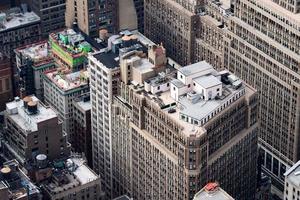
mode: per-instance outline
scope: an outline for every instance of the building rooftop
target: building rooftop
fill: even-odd
[[[119,35],[115,35],[111,36],[108,40],[108,44],[107,48],[93,54],[92,56],[95,58],[105,66],[108,68],[114,68],[119,67],[119,60],[120,56],[124,55],[129,52],[134,50],[146,52],[148,51],[148,47],[154,45],[154,43],[139,32],[137,31],[130,31],[127,30],[120,32]]]
[[[295,186],[300,187],[300,161],[299,161],[293,165],[290,169],[286,171],[284,175],[287,180],[295,185]]]
[[[51,56],[50,55],[49,46],[47,41],[40,41],[42,42],[35,43],[22,47],[16,49],[15,51],[17,54],[21,54],[23,57],[30,58],[34,63],[34,67],[43,66],[41,65],[47,64],[53,62],[53,60]]]
[[[234,200],[233,198],[222,189],[219,187],[217,183],[208,183],[207,185],[196,194],[193,200]]]
[[[57,117],[57,115],[52,109],[45,106],[34,96],[29,96],[31,97],[25,97],[24,100],[20,100],[17,96],[16,99],[12,102],[10,102],[6,104],[6,112],[9,118],[15,122],[20,128],[26,132],[33,132],[38,130],[39,123],[43,122],[47,120],[52,119]],[[27,102],[27,104],[32,106],[32,111],[27,105],[27,109],[25,103],[23,102]]]
[[[50,194],[54,195],[65,191],[72,188],[82,186],[89,183],[98,180],[100,185],[100,177],[93,171],[87,166],[85,160],[81,158],[70,158],[65,161],[59,161],[55,163],[54,164],[54,170],[50,181],[43,181],[42,184],[43,188]]]
[[[62,66],[69,69],[79,69],[87,63],[87,53],[94,52],[97,48],[91,45],[88,41],[96,43],[86,35],[84,35],[80,32],[76,32],[75,30],[71,29],[66,29],[58,32],[51,33],[49,36],[49,42],[51,51],[54,56],[55,60]]]
[[[222,83],[219,79],[212,75],[207,75],[209,76],[202,76],[194,79],[194,81],[200,85],[204,88],[208,88],[213,87],[213,86],[222,84]]]
[[[91,105],[90,96],[91,95],[87,94],[85,95],[84,95],[79,98],[75,99],[75,100],[74,104],[82,110],[85,111],[91,110],[92,106]]]
[[[14,200],[26,198],[30,199],[31,196],[34,200],[35,198],[33,196],[37,197],[38,196],[40,192],[37,188],[19,167],[19,163],[15,160],[10,160],[12,161],[5,162],[2,167],[0,171],[1,171],[0,176],[0,188],[1,190],[5,190],[5,189],[9,191],[7,194],[8,196],[0,196],[4,199],[14,199]],[[2,193],[2,195],[5,195],[5,193]]]
[[[78,72],[73,72],[70,70],[63,68],[59,68],[57,69],[56,69],[45,72],[45,76],[48,80],[56,85],[60,90],[65,92],[71,90],[85,86],[88,86],[89,78],[89,72],[86,70],[76,71]]]
[[[200,61],[202,62],[192,64],[181,68],[177,70],[180,72],[184,75],[187,76],[194,74],[196,74],[201,71],[209,70],[213,67],[210,64],[204,61]],[[201,65],[201,67],[198,66]]]
[[[215,116],[243,96],[254,94],[255,90],[247,86],[238,78],[226,70],[222,71],[215,71],[212,66],[205,62],[200,62],[195,64],[184,67],[177,71],[182,72],[188,76],[182,77],[181,73],[177,73],[177,79],[175,76],[174,70],[167,70],[158,74],[154,77],[150,78],[142,85],[138,85],[135,80],[130,81],[137,92],[154,102],[172,119],[182,126],[182,132],[188,135],[196,135],[201,134],[205,131],[202,127]],[[185,79],[186,83],[181,78]],[[156,83],[153,84],[153,79]]]
[[[0,12],[0,32],[15,28],[22,26],[29,25],[27,24],[35,23],[40,21],[40,17],[36,14],[33,12],[27,12],[25,8],[23,9],[16,7],[17,8],[12,8],[3,12]],[[24,11],[25,9],[25,13]]]

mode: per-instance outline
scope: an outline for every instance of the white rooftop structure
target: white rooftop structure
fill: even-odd
[[[93,171],[89,168],[88,168],[84,159],[80,158],[73,158],[71,159],[77,167],[73,173],[76,177],[78,181],[82,184],[85,184],[95,180],[99,179],[99,176]]]
[[[207,185],[196,194],[193,200],[234,200],[233,198],[222,189],[219,187],[217,183],[208,183]]]
[[[22,11],[18,8],[14,8],[12,9],[7,11],[6,13],[0,12],[0,32],[5,31],[9,29],[15,28],[21,26],[27,25],[28,24],[35,23],[40,21],[40,17],[36,14],[33,12],[20,12]]]
[[[222,83],[219,79],[212,75],[207,75],[209,76],[202,76],[194,79],[194,83],[195,82],[202,86],[202,87],[207,89],[208,88],[213,87],[213,86],[222,84]]]
[[[300,187],[300,161],[297,162],[297,163],[293,165],[290,169],[286,171],[284,175],[288,182],[293,183],[296,187]]]
[[[209,121],[240,98],[246,95],[255,92],[252,88],[246,87],[239,78],[233,75],[227,70],[217,72],[211,65],[204,61],[197,63],[180,68],[177,72],[177,78],[174,77],[174,71],[166,69],[166,71],[155,75],[156,76],[145,80],[143,85],[139,88],[136,79],[132,79],[132,83],[139,91],[142,87],[147,92],[140,94],[146,96],[158,104],[165,113],[183,127],[183,133],[190,135],[196,135],[204,133],[205,131],[202,127]]]
[[[39,100],[39,99],[34,96],[29,97],[31,98],[32,102],[35,102],[37,106],[37,113],[33,114],[30,113],[24,106],[24,101],[17,98],[16,99],[15,101],[6,104],[6,111],[8,115],[8,117],[12,120],[22,129],[26,132],[33,132],[38,130],[39,123],[43,122],[50,119],[58,117],[57,116],[57,114],[50,108],[44,106]]]
[[[208,70],[208,71],[212,71],[212,66],[208,63],[206,61],[202,61],[197,63],[196,63],[183,67],[179,69],[178,68],[178,72],[179,72],[186,76],[189,76],[193,74],[198,74],[196,73],[202,72]],[[200,66],[202,67],[199,67]]]

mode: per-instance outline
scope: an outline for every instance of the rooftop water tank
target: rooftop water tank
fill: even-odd
[[[47,167],[48,164],[47,157],[45,154],[40,154],[36,156],[36,160],[38,168],[42,169]]]

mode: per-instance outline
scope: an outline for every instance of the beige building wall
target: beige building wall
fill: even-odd
[[[112,141],[114,150],[112,155],[113,163],[113,178],[114,196],[124,193],[128,193],[135,199],[171,199],[186,200],[190,199],[209,181],[218,180],[224,189],[238,199],[254,199],[256,179],[256,174],[257,136],[257,96],[252,89],[247,90],[247,95],[241,98],[216,116],[203,126],[203,134],[187,136],[182,132],[183,128],[178,122],[170,118],[151,98],[141,95],[131,85],[121,84],[120,96],[115,97],[112,109],[113,136]],[[242,175],[237,178],[237,174]]]
[[[133,0],[118,0],[118,7],[119,11],[118,15],[119,19],[119,30],[127,29],[132,30],[134,30],[138,28],[137,14]]]

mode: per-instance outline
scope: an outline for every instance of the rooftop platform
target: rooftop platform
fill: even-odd
[[[0,33],[6,31],[10,29],[19,28],[17,27],[25,26],[30,24],[37,23],[40,21],[40,17],[36,14],[33,12],[23,12],[20,8],[16,7],[17,8],[12,8],[3,12],[0,12]]]
[[[148,47],[154,45],[154,43],[142,34],[136,30],[134,31],[130,31],[127,30],[120,32],[119,35],[115,35],[111,36],[108,40],[108,47],[104,49],[93,54],[91,55],[100,62],[106,67],[111,69],[114,68],[119,67],[119,62],[120,56],[124,55],[129,52],[135,50],[142,51],[146,53],[148,51]]]
[[[71,72],[73,71],[62,68],[64,69],[57,68],[59,69],[56,69],[45,72],[46,81],[48,79],[51,83],[55,84],[60,90],[64,92],[85,86],[88,86],[89,78],[89,72],[86,70],[76,71],[78,72]]]
[[[56,168],[55,167],[55,171],[52,176],[52,181],[48,182],[45,182],[42,184],[45,189],[51,194],[57,194],[73,188],[76,187],[81,187],[84,185],[94,181],[99,180],[99,185],[100,183],[100,179],[98,175],[87,166],[85,160],[81,158],[70,158],[65,161],[59,161],[61,162],[56,164],[62,167]]]
[[[168,70],[159,74],[155,77],[145,81],[144,85],[138,86],[133,79],[131,82],[134,89],[139,93],[158,105],[164,113],[180,125],[181,125],[183,133],[189,136],[192,135],[200,135],[206,131],[202,127],[208,122],[239,99],[245,96],[254,94],[256,91],[245,84],[238,78],[226,70],[222,71],[215,71],[212,66],[205,62],[200,62],[195,64],[184,67],[178,70],[178,72],[182,72],[187,75],[186,80],[190,81],[185,84],[180,80],[181,74],[177,73],[178,78],[174,78],[174,71]],[[149,88],[149,84],[157,89]],[[155,84],[151,83],[155,80]]]
[[[47,41],[40,41],[42,42],[35,43],[22,47],[16,49],[15,52],[26,58],[27,58],[31,59],[34,63],[33,67],[38,67],[47,64],[52,63],[53,61],[52,57],[50,55],[49,46]]]
[[[4,196],[0,196],[4,199],[8,198],[9,199],[34,199],[36,198],[32,196],[38,195],[40,193],[38,189],[30,180],[25,174],[23,171],[19,169],[19,163],[15,160],[10,160],[12,161],[5,162],[1,167],[1,172],[3,171],[4,172],[9,173],[9,176],[4,176],[5,173],[1,173],[0,177],[0,189],[3,190],[8,189],[8,193],[6,197],[5,196],[5,193],[2,193]]]
[[[33,114],[28,111],[24,106],[24,101],[18,99],[12,102],[6,104],[6,111],[8,115],[8,117],[16,123],[25,133],[28,132],[33,132],[38,130],[38,124],[42,122],[47,120],[52,119],[57,117],[57,114],[52,109],[45,106],[34,96],[28,97],[31,98],[32,102],[36,102],[37,106],[37,112]]]

